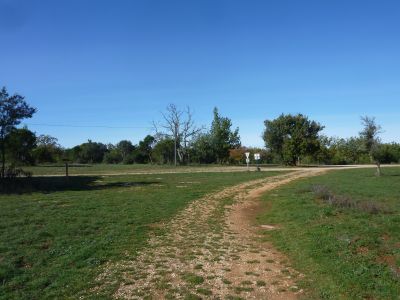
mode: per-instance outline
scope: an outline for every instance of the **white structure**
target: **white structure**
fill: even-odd
[[[255,161],[256,159],[257,167],[257,171],[260,171],[259,163],[260,157],[260,153],[255,153],[254,156]]]
[[[245,152],[246,158],[247,169],[249,170],[250,156],[250,152]]]

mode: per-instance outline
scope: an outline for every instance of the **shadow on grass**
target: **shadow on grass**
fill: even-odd
[[[45,165],[36,165],[33,167],[40,168],[65,168],[65,164],[47,164],[49,165],[43,164]],[[93,165],[85,164],[69,164],[69,168],[88,168],[93,167]]]
[[[81,191],[98,190],[122,187],[143,186],[155,184],[159,184],[159,181],[136,181],[102,182],[100,176],[72,176],[68,178],[64,176],[56,176],[52,177],[42,177],[20,178],[1,180],[0,183],[0,193],[5,194],[21,194],[37,192],[50,193],[60,191]]]

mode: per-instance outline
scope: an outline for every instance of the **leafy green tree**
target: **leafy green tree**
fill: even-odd
[[[6,148],[6,155],[10,161],[14,164],[21,165],[30,165],[34,164],[33,150],[36,146],[36,135],[31,131],[25,127],[18,129],[14,129],[7,135],[5,140]]]
[[[58,139],[49,135],[39,135],[36,140],[36,147],[33,151],[36,163],[52,163],[60,160],[62,156],[63,152],[61,147],[58,143]]]
[[[338,165],[339,164],[343,165],[350,164],[363,163],[365,158],[363,148],[363,143],[361,139],[356,137],[346,138],[348,139],[340,138],[328,138],[320,140],[322,150],[317,155],[322,157],[321,152],[325,154],[323,161],[326,163]],[[323,142],[327,140],[329,142]]]
[[[65,158],[73,162],[77,162],[81,163],[80,159],[81,153],[81,149],[80,145],[78,145],[71,148],[65,150],[64,155],[65,153]]]
[[[299,163],[302,156],[309,155],[315,155],[320,148],[319,139],[319,133],[324,127],[318,123],[310,120],[305,116],[301,114],[293,115],[290,114],[286,115],[282,114],[276,120],[267,120],[264,122],[265,126],[265,130],[263,134],[263,138],[266,146],[272,152],[280,156],[283,162],[289,165],[295,165]]]
[[[123,158],[120,151],[117,147],[112,144],[108,144],[110,145],[107,145],[107,151],[104,155],[103,160],[104,163],[113,164],[117,164],[122,162]]]
[[[217,108],[214,108],[213,112],[214,116],[211,127],[210,133],[211,143],[213,151],[218,163],[222,163],[229,160],[229,150],[232,149],[239,148],[241,145],[239,133],[239,129],[237,128],[234,130],[231,129],[232,123],[229,118],[220,116]]]
[[[379,176],[381,175],[381,168],[380,166],[383,155],[383,153],[380,141],[379,135],[381,132],[381,126],[377,124],[374,117],[363,116],[365,117],[361,117],[361,121],[364,129],[360,132],[360,136],[364,143],[365,149],[370,157],[370,161],[376,164],[377,168],[376,175]]]
[[[155,139],[152,135],[147,135],[143,140],[139,142],[139,144],[137,148],[137,152],[136,161],[139,163],[148,163],[148,162],[152,163],[152,151],[155,143]]]
[[[390,143],[386,144],[381,144],[380,149],[380,159],[381,163],[387,163],[385,164],[395,163],[399,163],[400,161],[400,144],[394,143]]]
[[[105,153],[107,152],[107,147],[106,145],[101,143],[93,142],[90,140],[87,141],[89,142],[81,144],[77,150],[78,158],[77,160],[82,163],[100,163],[103,161]]]
[[[209,133],[205,133],[203,134],[199,134],[195,139],[192,145],[191,156],[192,160],[198,163],[215,163],[216,161],[216,156],[215,152],[213,148],[212,138],[210,134]]]
[[[331,150],[333,139],[323,135],[320,135],[319,140],[319,145],[320,145],[319,149],[315,152],[313,156],[314,162],[316,162],[319,164],[330,164],[332,160],[333,153]]]
[[[127,163],[128,159],[132,154],[135,149],[135,147],[130,141],[126,140],[123,140],[116,144],[116,149],[119,153],[122,159],[121,160],[122,162]]]
[[[389,143],[385,144],[381,144],[380,146],[379,153],[381,163],[387,163],[385,164],[395,163],[399,163],[400,161],[400,144],[394,143]]]
[[[173,139],[169,138],[164,138],[160,140],[155,144],[155,145],[152,152],[152,157],[159,163],[163,164],[168,163],[170,164],[174,162],[174,151],[175,143]]]
[[[103,161],[108,164],[118,164],[122,162],[123,160],[123,159],[119,151],[115,149],[112,149],[112,150],[104,154],[104,156]]]
[[[5,138],[23,119],[27,118],[31,118],[36,111],[36,109],[32,107],[25,101],[23,96],[16,94],[10,96],[4,86],[0,91],[0,145],[2,165],[1,174],[1,178],[5,178],[5,162],[6,160],[5,155],[6,151]]]

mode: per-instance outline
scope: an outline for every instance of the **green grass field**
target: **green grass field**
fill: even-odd
[[[169,165],[136,164],[125,165],[121,164],[71,164],[69,167],[69,175],[99,175],[103,174],[110,175],[118,175],[126,173],[150,173],[163,172],[188,172],[186,173],[206,171],[210,172],[229,171],[239,171],[241,170],[246,171],[247,169],[246,165],[231,165],[209,164],[177,166]],[[45,164],[47,165],[25,166],[22,168],[26,171],[32,172],[34,176],[47,175],[65,175],[65,166],[62,164]],[[270,164],[268,165],[264,164],[260,166],[270,169],[273,169],[278,167],[281,168],[282,166]],[[251,170],[255,170],[257,165],[251,164]]]
[[[152,225],[168,220],[193,200],[223,187],[258,178],[275,175],[275,172],[240,172],[234,173],[159,174],[155,175],[95,176],[75,176],[68,179],[61,177],[35,177],[23,193],[0,195],[0,299],[32,299],[77,298],[81,295],[87,293],[94,284],[94,279],[106,262],[134,256],[139,249],[146,246],[146,240],[150,233],[162,234],[162,229]]]
[[[72,175],[88,175],[115,174],[132,173],[165,172],[174,171],[185,172],[198,171],[215,168],[232,168],[228,166],[212,165],[180,166],[176,167],[171,165],[162,165],[140,164],[132,164],[128,165],[118,164],[72,164],[69,168],[69,174]],[[65,175],[65,166],[62,164],[47,164],[49,165],[27,166],[22,169],[32,172],[35,175]]]
[[[277,248],[288,255],[295,268],[306,275],[302,282],[302,286],[307,292],[306,299],[399,299],[400,291],[400,168],[386,168],[382,177],[375,177],[372,169],[334,171],[324,175],[296,182],[266,194],[263,199],[268,210],[257,220],[262,224],[279,224],[279,230],[264,233],[266,239],[271,240]],[[316,186],[323,187],[336,197],[332,203],[322,199],[312,191]]]

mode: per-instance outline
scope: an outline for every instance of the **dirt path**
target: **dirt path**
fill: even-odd
[[[274,230],[273,226],[266,224],[260,227],[254,224],[256,214],[260,212],[260,194],[300,178],[317,175],[325,171],[320,169],[309,169],[244,183],[207,196],[192,203],[167,224],[156,224],[166,230],[165,235],[151,237],[147,248],[142,251],[134,261],[124,261],[107,267],[105,271],[98,279],[103,285],[119,283],[114,297],[118,299],[198,299],[202,298],[223,299],[296,299],[303,291],[296,286],[296,277],[303,276],[288,266],[285,257],[274,249],[270,244],[260,242],[260,230]]]

